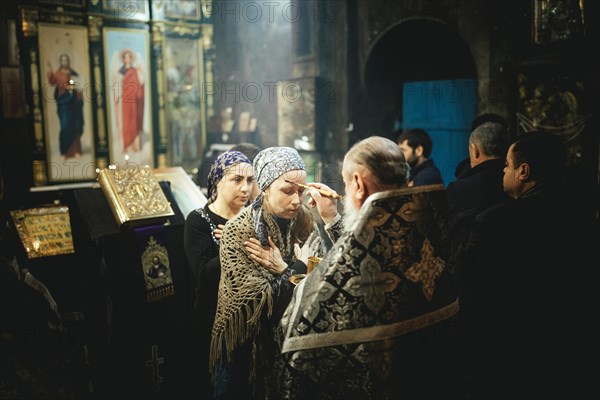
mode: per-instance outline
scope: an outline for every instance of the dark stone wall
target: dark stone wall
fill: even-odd
[[[231,107],[236,121],[238,121],[240,113],[247,111],[258,121],[258,134],[255,141],[260,147],[277,146],[277,116],[276,81],[290,78],[292,69],[291,59],[292,55],[292,25],[296,19],[291,9],[285,7],[285,2],[249,2],[234,0],[219,0],[214,3],[214,38],[215,52],[214,75],[217,91],[214,98],[216,115],[221,110]],[[244,136],[231,138],[233,140],[246,141]]]
[[[268,101],[266,89],[260,102],[253,103],[243,98],[243,85],[249,82],[264,83],[290,78],[319,78],[322,83],[319,126],[317,142],[324,162],[330,166],[341,161],[344,153],[358,139],[375,134],[393,136],[392,126],[401,108],[401,83],[406,80],[476,78],[477,86],[464,95],[476,96],[478,113],[497,113],[507,118],[513,137],[524,131],[518,117],[528,101],[519,82],[523,75],[586,88],[578,92],[580,114],[590,116],[582,133],[568,144],[571,164],[577,171],[594,204],[586,207],[598,209],[598,137],[595,131],[598,108],[592,100],[598,92],[599,63],[591,55],[598,40],[597,22],[600,8],[596,2],[585,2],[585,34],[583,38],[548,44],[535,43],[532,33],[534,26],[534,1],[478,1],[439,0],[411,1],[387,0],[300,0],[276,2],[273,23],[264,18],[257,22],[249,22],[241,2],[222,0],[216,3],[231,9],[223,18],[215,18],[215,36],[216,52],[215,75],[217,82],[229,85],[240,84],[242,95],[238,102],[228,93],[216,97],[216,108],[231,106],[236,117],[242,111],[250,111],[259,121],[259,141],[264,146],[277,144],[277,104]],[[438,36],[431,35],[431,51],[419,47],[425,37],[411,26],[417,27],[438,24]],[[299,3],[309,12],[299,17],[283,11],[286,5]],[[232,4],[239,4],[238,19],[232,18]],[[412,52],[394,51],[394,46],[403,46]]]
[[[355,138],[365,137],[375,133],[393,138],[394,121],[401,120],[402,100],[402,83],[408,81],[465,78],[477,79],[478,88],[462,87],[460,95],[477,97],[478,112],[490,112],[489,100],[492,80],[491,73],[495,68],[492,64],[490,45],[490,26],[486,22],[486,2],[431,1],[409,2],[385,1],[358,2],[358,44],[359,72],[364,104],[362,108],[368,111],[368,115],[358,119]],[[505,114],[506,102],[502,98],[494,104],[495,112]]]
[[[3,111],[0,111],[0,219],[3,223],[0,227],[0,242],[2,241],[6,227],[5,221],[9,220],[10,216],[8,211],[29,205],[27,199],[29,189],[33,184],[33,169],[31,159],[33,148],[33,139],[29,134],[25,111],[22,117],[14,118],[6,118]],[[8,36],[8,20],[18,21],[17,6],[22,5],[29,5],[32,1],[17,2],[12,0],[0,4],[0,36],[3,42],[0,48],[0,64],[5,68],[8,64],[8,53],[4,41]],[[11,82],[2,82],[0,106],[4,107],[5,102],[10,102],[13,95],[11,91],[14,87]],[[6,255],[0,252],[0,256]]]

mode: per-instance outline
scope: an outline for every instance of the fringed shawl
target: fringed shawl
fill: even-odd
[[[233,219],[226,224],[220,244],[221,274],[218,296],[217,310],[212,332],[209,366],[212,372],[222,355],[224,344],[230,362],[233,351],[250,339],[256,336],[259,332],[261,316],[266,305],[267,316],[271,316],[273,309],[272,283],[276,278],[259,264],[251,259],[242,244],[250,238],[257,238],[264,243],[269,234],[280,251],[283,259],[291,259],[293,255],[293,245],[290,241],[290,233],[293,229],[295,220],[291,221],[288,227],[285,242],[276,222],[270,214],[263,212],[262,203],[259,198],[253,205],[244,209]]]

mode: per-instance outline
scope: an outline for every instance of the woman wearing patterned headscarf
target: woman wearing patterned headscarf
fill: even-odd
[[[186,218],[184,234],[184,247],[188,261],[195,279],[194,317],[194,336],[199,336],[199,351],[200,364],[202,369],[200,386],[206,395],[206,390],[211,386],[207,366],[211,331],[217,303],[217,293],[220,279],[219,246],[223,228],[227,221],[239,213],[248,201],[254,186],[254,175],[252,166],[248,158],[239,151],[227,151],[219,156],[212,164],[208,177],[208,195],[209,199],[207,205],[192,212]]]
[[[272,365],[275,359],[274,329],[291,297],[294,288],[288,279],[293,274],[306,272],[306,265],[294,257],[294,244],[305,242],[312,229],[312,218],[303,206],[303,188],[297,184],[306,184],[305,164],[296,150],[286,147],[273,147],[261,151],[256,157],[253,164],[258,184],[262,192],[250,206],[246,208],[225,226],[221,242],[220,253],[222,272],[219,288],[217,310],[212,333],[210,366],[215,382],[215,398],[269,398],[269,384],[278,385],[274,379],[267,379],[267,374],[273,370]]]

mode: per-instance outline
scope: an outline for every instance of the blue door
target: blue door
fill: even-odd
[[[444,80],[407,82],[403,84],[403,118],[402,129],[421,128],[426,130],[432,139],[433,145],[431,157],[440,170],[446,186],[455,179],[454,173],[456,167],[461,160],[468,156],[468,141],[470,134],[471,121],[475,118],[477,94],[476,79],[457,79],[455,80]]]

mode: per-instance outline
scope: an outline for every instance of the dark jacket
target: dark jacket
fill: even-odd
[[[439,184],[443,184],[443,180],[440,173],[433,160],[434,159],[429,159],[414,167],[411,167],[410,176],[410,181],[412,181],[414,186],[426,185]]]
[[[563,192],[538,185],[525,193],[518,199],[491,207],[477,216],[467,243],[459,249],[459,261],[456,273],[461,301],[461,313],[465,321],[483,326],[497,328],[500,336],[494,339],[507,343],[542,342],[547,339],[548,334],[556,334],[557,327],[548,328],[555,324],[554,318],[563,311],[565,315],[573,312],[564,306],[574,298],[565,296],[567,289],[572,287],[565,279],[565,273],[571,276],[583,273],[581,259],[583,252],[580,230],[577,226],[582,224],[570,218],[566,197]]]
[[[467,239],[476,217],[481,212],[492,206],[509,200],[503,189],[503,177],[504,159],[494,159],[483,162],[466,172],[462,178],[450,183],[446,189],[449,207],[449,227],[450,235],[454,248]]]
[[[581,234],[581,221],[574,221],[570,195],[564,191],[536,186],[517,199],[491,207],[477,216],[467,244],[459,249],[459,261],[456,272],[460,301],[462,328],[461,338],[468,345],[462,358],[472,382],[471,398],[508,398],[517,391],[526,397],[547,397],[554,392],[576,388],[581,378],[573,362],[563,362],[561,357],[575,359],[580,352],[576,347],[588,348],[591,342],[586,340],[591,312],[585,312],[586,305],[591,303],[588,274],[591,266],[587,254],[597,240]],[[549,354],[548,350],[553,348],[563,355]]]

